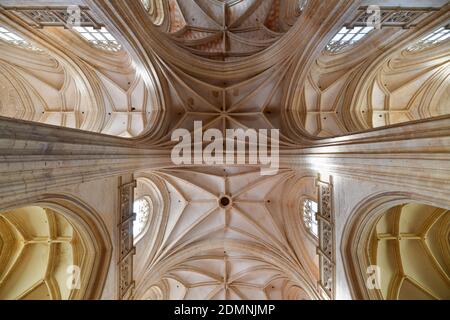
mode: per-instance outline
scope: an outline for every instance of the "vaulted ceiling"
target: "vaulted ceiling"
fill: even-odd
[[[407,50],[411,45],[437,28],[447,25],[450,15],[446,1],[426,1],[416,6],[429,8],[414,22],[415,16],[401,11],[382,15],[387,22],[404,24],[373,30],[359,42],[336,52],[326,51],[327,45],[343,26],[368,17],[364,15],[364,9],[371,1],[226,0],[136,0],[132,1],[78,0],[97,25],[107,28],[121,46],[121,50],[111,51],[96,46],[65,25],[36,28],[10,0],[0,0],[0,25],[14,31],[40,50],[33,50],[0,41],[0,86],[5,94],[0,95],[0,115],[125,137],[153,148],[171,148],[171,133],[178,128],[193,130],[194,121],[202,121],[204,129],[213,128],[223,131],[236,128],[280,129],[281,148],[290,148],[314,144],[317,139],[408,121],[449,114],[449,41],[414,51]],[[320,299],[316,289],[318,276],[315,242],[302,227],[300,204],[303,197],[316,198],[314,176],[301,176],[282,167],[276,176],[262,177],[258,167],[183,167],[178,169],[144,170],[137,173],[139,197],[146,196],[151,203],[149,227],[138,243],[135,264],[136,298],[237,299]],[[53,5],[70,5],[74,1],[54,0]],[[392,8],[392,3],[406,5],[408,1],[384,1]],[[35,5],[35,1],[24,0],[22,6]]]
[[[13,31],[31,45],[29,46],[18,46],[15,42],[0,41],[0,48],[2,55],[0,61],[0,86],[4,93],[0,99],[0,115],[90,131],[130,138],[144,133],[153,121],[160,108],[159,104],[155,100],[155,88],[144,71],[139,67],[126,50],[112,51],[104,50],[89,43],[77,32],[59,27],[47,27],[38,31],[39,38],[12,21],[4,21],[1,25],[9,31]],[[6,16],[1,16],[0,20],[5,20]]]
[[[70,287],[66,286],[67,276],[67,268],[73,265],[81,265],[87,252],[76,231],[64,217],[50,209],[33,206],[19,209],[0,214],[0,299],[27,299],[31,300],[38,299],[69,299],[74,297],[77,291],[71,291]]]
[[[163,32],[167,33],[172,41],[196,55],[210,59],[219,60],[228,60],[252,55],[265,49],[272,45],[284,35],[292,26],[303,9],[301,4],[307,1],[290,0],[284,1],[277,0],[273,1],[252,0],[246,1],[203,1],[193,0],[181,1],[171,0],[165,3],[161,1],[152,1],[154,7],[160,3],[161,10],[166,5],[165,15],[169,16],[161,21],[160,16],[154,20],[160,27]]]
[[[131,61],[125,52],[116,53],[108,60],[101,60],[96,57],[96,52],[89,47],[78,56],[74,56],[71,65],[66,63],[65,59],[53,55],[45,50],[39,51],[17,48],[12,45],[1,43],[2,57],[0,62],[2,91],[6,93],[1,98],[0,110],[2,115],[12,117],[55,125],[87,130],[126,137],[136,136],[144,131],[154,110],[151,99],[151,92],[132,65]],[[75,37],[74,41],[84,41]],[[73,54],[78,54],[74,49]]]
[[[447,210],[416,203],[410,203],[392,208],[383,215],[377,224],[372,236],[370,245],[368,249],[372,258],[372,262],[381,267],[381,287],[380,294],[386,299],[428,299],[450,299],[450,259],[449,254],[450,238],[450,226],[449,222],[450,216]]]
[[[318,268],[314,242],[308,241],[305,229],[301,227],[301,221],[299,197],[303,195],[314,196],[314,177],[302,178],[289,170],[284,170],[275,176],[262,177],[258,168],[241,168],[226,167],[213,169],[195,168],[183,168],[143,173],[138,179],[138,194],[149,194],[154,208],[149,224],[150,229],[137,244],[137,251],[140,255],[136,262],[136,298],[193,299],[276,299],[294,297],[305,299],[317,298],[316,285]]]
[[[361,14],[370,1],[278,1],[246,0],[226,1],[208,0],[166,1],[156,0],[134,1],[79,1],[96,25],[105,25],[123,47],[117,52],[97,48],[80,37],[77,32],[54,26],[36,29],[20,10],[7,0],[3,0],[1,24],[16,32],[41,50],[34,52],[2,42],[2,85],[8,93],[2,97],[0,111],[2,115],[128,137],[139,136],[153,144],[167,145],[172,131],[180,126],[191,130],[193,120],[202,120],[206,128],[277,128],[281,130],[282,143],[285,147],[312,143],[316,137],[333,136],[408,121],[448,114],[450,109],[445,102],[448,95],[448,41],[416,51],[407,51],[408,47],[437,28],[448,24],[449,15],[445,1],[431,1],[417,5],[415,12],[409,9],[389,11],[389,0],[382,9],[383,28],[372,31],[359,42],[336,52],[328,52],[325,47],[342,26],[362,23],[369,18]],[[55,0],[55,4],[64,5],[64,0]],[[24,0],[22,9],[28,5]],[[42,94],[47,90],[53,94]]]

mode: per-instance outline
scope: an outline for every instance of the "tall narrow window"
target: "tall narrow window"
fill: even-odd
[[[438,45],[444,42],[450,38],[450,27],[448,26],[446,27],[442,27],[432,32],[414,44],[407,48],[408,51],[418,51]]]
[[[133,228],[133,234],[135,239],[139,237],[144,230],[149,218],[150,212],[150,206],[149,202],[145,199],[144,198],[140,198],[134,202],[133,209],[133,210],[136,215],[136,220],[134,221]]]
[[[339,52],[348,47],[357,43],[371,32],[375,28],[371,27],[355,27],[351,29],[348,29],[344,26],[333,38],[326,47],[326,50],[330,52],[335,53]]]
[[[114,52],[120,51],[122,47],[115,38],[111,35],[107,29],[103,27],[99,29],[95,29],[91,27],[73,27],[83,38],[96,47],[105,50],[109,51]]]
[[[28,42],[16,33],[12,32],[7,29],[3,27],[0,27],[0,39],[8,43],[10,43],[23,48],[35,51],[43,51]]]
[[[316,216],[318,210],[318,206],[317,202],[308,199],[304,201],[303,206],[303,219],[305,226],[310,233],[316,238],[318,237],[318,226]]]

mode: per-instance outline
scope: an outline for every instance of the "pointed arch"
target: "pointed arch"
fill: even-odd
[[[46,271],[41,280],[35,283],[25,274],[16,274],[14,279],[19,280],[12,283],[5,282],[0,285],[0,295],[2,286],[10,286],[8,290],[11,295],[11,287],[20,282],[22,287],[28,289],[14,297],[8,295],[6,299],[41,299],[47,297],[53,299],[81,299],[85,300],[101,298],[111,260],[112,244],[108,231],[104,223],[95,210],[78,199],[69,195],[55,194],[47,194],[35,199],[1,210],[2,224],[0,231],[3,245],[0,246],[3,265],[3,278],[13,274],[15,270],[25,263],[31,264]],[[80,284],[62,296],[63,288],[71,279]],[[33,255],[35,249],[49,257],[44,261]],[[38,217],[41,217],[40,222],[49,226],[36,232],[40,227],[36,225]],[[72,257],[67,257],[66,251],[72,249]],[[27,255],[24,257],[24,245],[28,246]],[[17,245],[5,246],[6,242]],[[38,273],[33,271],[34,276],[40,277]],[[71,271],[75,279],[71,278]]]

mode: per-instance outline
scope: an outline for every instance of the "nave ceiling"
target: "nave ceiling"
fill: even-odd
[[[146,1],[152,3],[152,7],[161,8],[161,13],[152,20],[173,42],[195,55],[209,59],[227,61],[242,57],[251,56],[269,47],[275,43],[292,27],[307,1],[285,0],[263,1],[259,0],[239,1],[215,1],[205,0],[195,1],[191,0],[185,1],[170,0],[166,2],[162,1]]]
[[[109,31],[120,45],[120,50],[106,50],[88,42],[73,30],[58,26],[34,27],[24,20],[9,0],[0,0],[0,25],[19,34],[33,48],[0,41],[0,115],[128,138],[141,147],[170,149],[175,142],[170,141],[171,133],[178,128],[194,129],[194,121],[203,121],[203,129],[215,128],[225,135],[226,129],[280,129],[281,148],[292,149],[317,143],[324,137],[338,136],[399,123],[449,114],[449,41],[416,50],[408,49],[420,38],[440,27],[447,25],[450,17],[449,4],[433,0],[432,7],[411,28],[387,27],[372,31],[359,42],[336,52],[327,51],[326,47],[341,28],[351,22],[370,1],[216,0],[158,0],[134,1],[80,0],[76,3],[87,7],[94,20]],[[148,199],[151,209],[148,225],[136,245],[137,255],[134,268],[136,282],[135,299],[320,299],[317,288],[319,274],[315,240],[302,226],[300,201],[305,197],[314,199],[317,191],[313,174],[301,175],[283,167],[276,176],[261,177],[259,167],[188,167],[140,171],[135,175],[138,183],[136,196]],[[60,6],[72,4],[63,0],[54,0]],[[47,292],[43,285],[35,288]]]
[[[203,121],[204,128],[215,128],[223,131],[228,128],[280,129],[282,146],[289,147],[313,143],[317,137],[337,136],[377,127],[448,114],[448,42],[414,51],[407,50],[419,38],[448,23],[449,15],[444,3],[430,2],[431,11],[404,17],[400,11],[395,21],[414,21],[408,29],[392,26],[372,31],[358,43],[336,52],[327,52],[326,45],[343,25],[354,22],[361,12],[359,8],[371,1],[263,1],[259,0],[239,1],[192,0],[184,1],[81,1],[98,22],[103,24],[123,46],[118,52],[99,49],[86,42],[75,32],[58,27],[30,28],[6,0],[3,4],[4,22],[43,51],[31,52],[2,43],[4,50],[12,53],[2,58],[3,87],[9,92],[2,100],[2,115],[128,137],[139,137],[148,143],[162,147],[170,146],[170,133],[177,128],[192,129],[194,120]],[[42,94],[42,90],[49,90],[53,95]],[[40,61],[49,61],[44,68]]]
[[[314,177],[299,177],[293,171],[285,170],[273,177],[261,177],[258,168],[225,167],[213,169],[195,168],[183,168],[142,173],[137,176],[138,185],[136,191],[140,195],[146,194],[153,207],[146,234],[136,243],[136,253],[140,258],[136,260],[135,272],[136,278],[136,298],[171,299],[317,299],[316,281],[318,274],[314,243],[309,241],[305,229],[293,228],[294,225],[301,225],[299,197],[306,195],[314,197]]]

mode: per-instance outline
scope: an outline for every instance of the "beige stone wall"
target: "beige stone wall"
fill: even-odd
[[[105,179],[83,183],[59,189],[58,192],[71,195],[79,199],[95,209],[105,224],[112,242],[114,245],[117,241],[117,219],[118,213],[119,177],[112,177]],[[118,246],[113,246],[112,258],[110,263],[107,277],[101,299],[113,300],[116,299],[117,291],[117,263],[116,259]]]

